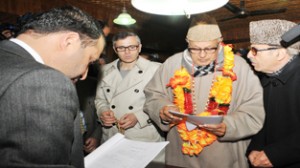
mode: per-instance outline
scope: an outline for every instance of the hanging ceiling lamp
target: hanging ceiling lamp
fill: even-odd
[[[113,20],[114,23],[120,25],[130,25],[136,23],[136,20],[131,17],[129,13],[128,15],[126,8],[125,7],[125,3],[124,1],[124,6],[121,14],[117,15],[119,16]]]
[[[185,15],[189,18],[190,15],[194,14],[203,13],[217,9],[225,5],[229,0],[132,0],[132,5],[137,9],[144,12],[153,14],[164,15]]]

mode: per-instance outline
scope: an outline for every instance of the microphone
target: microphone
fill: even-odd
[[[295,26],[288,31],[280,37],[282,38],[281,42],[280,42],[282,46],[286,48],[300,40],[300,24],[299,24]]]

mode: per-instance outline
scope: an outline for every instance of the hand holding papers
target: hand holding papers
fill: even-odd
[[[186,125],[188,130],[196,129],[197,125],[212,124],[218,124],[222,122],[223,120],[223,116],[218,115],[210,116],[200,116],[185,114],[179,112],[173,111],[169,111],[172,115],[186,119]]]
[[[85,160],[85,168],[141,168],[146,167],[164,147],[169,143],[168,141],[164,142],[145,142],[130,140],[126,139],[122,134],[118,133],[115,135],[99,147],[94,151],[85,157],[84,162]]]

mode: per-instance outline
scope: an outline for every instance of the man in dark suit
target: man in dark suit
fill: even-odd
[[[76,88],[79,99],[83,126],[84,130],[83,139],[84,146],[83,151],[84,149],[84,154],[86,155],[90,153],[96,149],[100,144],[102,132],[101,128],[101,124],[98,121],[98,117],[96,112],[95,103],[94,103],[96,91],[97,84],[97,80],[95,77],[89,76],[84,80],[76,82]]]
[[[80,130],[80,120],[78,99],[74,85],[70,79],[74,81],[86,78],[88,64],[98,58],[103,49],[105,41],[100,28],[91,16],[74,7],[66,6],[45,12],[28,21],[22,28],[19,35],[16,38],[0,42],[0,137],[0,167],[37,167],[41,168],[52,167],[74,167],[79,168],[83,167],[82,136]]]

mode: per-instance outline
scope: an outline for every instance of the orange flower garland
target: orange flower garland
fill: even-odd
[[[232,87],[232,81],[236,80],[236,76],[232,69],[233,69],[234,65],[234,55],[230,46],[224,46],[224,63],[221,76],[217,76],[211,88],[209,96],[209,101],[207,105],[206,110],[198,115],[200,116],[219,115],[226,115],[228,110],[231,99]],[[214,134],[208,132],[204,129],[199,128],[189,131],[187,130],[185,121],[181,121],[177,126],[177,129],[183,141],[182,148],[182,152],[191,156],[197,155],[202,151],[204,147],[209,145],[213,143],[217,138]],[[173,89],[174,99],[174,104],[176,104],[182,113],[189,114],[187,110],[192,104],[191,96],[186,96],[186,94],[191,94],[186,92],[186,90],[190,92],[191,90],[191,80],[192,78],[186,69],[182,67],[182,68],[176,71],[173,78],[171,78],[169,83],[166,87],[170,87]],[[191,99],[187,100],[184,99]]]

